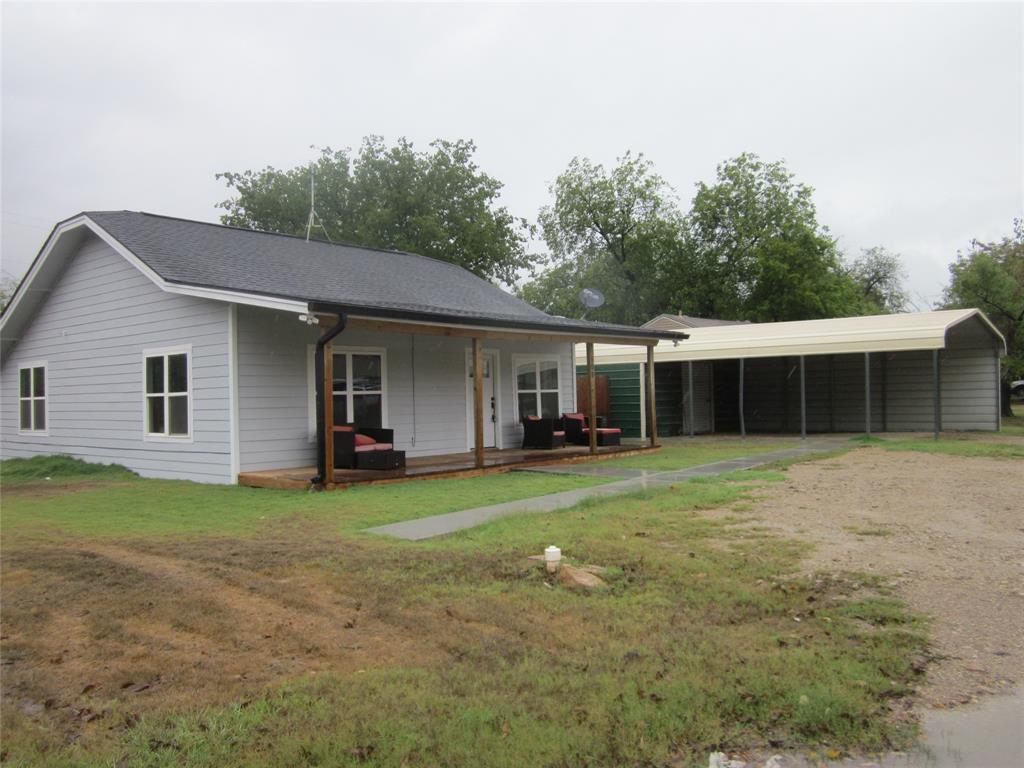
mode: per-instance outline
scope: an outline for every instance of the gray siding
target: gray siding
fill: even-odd
[[[105,244],[93,238],[86,239],[2,365],[0,422],[3,458],[65,453],[87,461],[122,464],[144,476],[228,483],[230,479],[230,444],[227,331],[228,306],[220,303],[165,293]],[[191,344],[193,433],[190,441],[143,439],[143,350]],[[48,435],[18,434],[18,365],[36,361],[47,362]]]
[[[246,471],[274,468],[312,467],[316,460],[316,445],[312,431],[312,376],[310,350],[320,332],[299,322],[293,314],[239,306],[237,320],[240,469]],[[336,349],[355,348],[384,349],[386,356],[387,426],[395,430],[396,447],[412,457],[469,451],[469,407],[466,370],[470,340],[435,336],[345,331],[332,342]],[[484,343],[484,349],[498,354],[499,447],[509,448],[521,445],[521,428],[516,421],[513,360],[516,355],[558,357],[563,411],[573,408],[572,347],[567,343],[531,343],[496,341]]]
[[[712,367],[710,363],[704,362],[693,362],[694,400],[693,408],[694,420],[694,432],[698,434],[712,431],[713,425]],[[687,363],[682,363],[682,387],[683,391],[682,414],[682,434],[689,434],[690,425],[689,420],[689,375]]]
[[[930,351],[872,353],[870,360],[872,431],[930,431],[934,428],[933,357]],[[996,347],[971,339],[970,345],[952,346],[940,352],[942,428],[946,430],[992,430],[998,428]],[[807,428],[810,432],[862,432],[865,426],[864,379],[864,354],[805,357]],[[799,357],[748,359],[745,365],[745,416],[747,429],[752,432],[800,432]]]

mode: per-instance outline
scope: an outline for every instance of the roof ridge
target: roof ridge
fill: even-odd
[[[294,239],[323,245],[354,248],[394,254],[432,258],[415,253],[396,249],[352,243],[345,241],[325,241],[318,238],[311,238],[307,241],[304,236],[261,229],[244,227],[177,216],[155,213],[149,211],[121,210],[93,211],[84,211],[84,215],[126,213],[145,216],[242,232],[259,234]],[[442,263],[450,263],[437,259],[433,259]]]
[[[293,239],[330,246],[353,248],[372,251],[409,256],[429,260],[456,269],[468,272],[478,278],[491,285],[490,281],[478,275],[466,268],[446,260],[414,252],[391,248],[358,244],[345,241],[325,241],[314,237],[307,241],[304,236],[225,224],[150,212],[123,209],[121,210],[93,211],[84,211],[78,215],[127,213],[174,221],[196,224],[241,232],[268,235]]]

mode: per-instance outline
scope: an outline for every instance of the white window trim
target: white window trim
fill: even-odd
[[[388,387],[388,376],[387,349],[374,347],[357,347],[347,346],[330,348],[331,355],[346,354],[346,382],[350,383],[352,379],[352,355],[379,355],[381,359],[381,414],[382,428],[389,428]],[[349,414],[354,414],[352,399],[355,395],[350,388],[346,394],[347,400],[346,407]],[[314,386],[310,388],[313,393],[313,398],[311,411],[312,415],[313,430],[315,435],[315,381]],[[330,393],[325,392],[325,396],[334,397],[333,385],[332,381],[332,389]],[[363,392],[359,394],[376,394],[376,392]]]
[[[143,439],[147,442],[185,444],[194,443],[194,390],[193,386],[194,366],[194,359],[191,344],[167,347],[144,349],[142,355],[142,423]],[[151,357],[165,357],[178,354],[187,354],[187,368],[186,393],[188,400],[188,435],[175,435],[147,432],[148,406],[149,395],[146,391],[146,360]],[[165,390],[166,388],[166,378],[170,374],[165,360],[164,370],[165,374]],[[169,428],[169,415],[165,412],[165,429]],[[166,391],[162,394],[167,397]]]
[[[533,392],[538,394],[538,410],[540,406],[539,393],[557,391],[558,397],[558,411],[562,411],[564,406],[563,393],[563,383],[562,358],[556,353],[540,355],[516,354],[512,356],[512,369],[513,409],[515,424],[521,429],[521,419],[518,408],[519,404],[518,373],[518,368],[521,364],[532,363],[537,367],[536,373],[537,377],[537,387],[532,390],[522,390],[526,392]],[[539,363],[550,362],[555,363],[558,377],[558,384],[556,390],[540,388],[540,378]]]
[[[503,430],[501,400],[501,379],[500,350],[483,347],[482,352],[485,356],[489,355],[493,356],[493,368],[492,375],[494,380],[495,400],[495,449],[503,449]],[[475,433],[473,419],[473,387],[469,375],[473,359],[473,350],[471,345],[466,351],[466,365],[465,369],[466,391],[466,410],[467,414],[466,427],[466,451],[470,453],[474,448]]]
[[[51,384],[47,361],[36,361],[18,364],[18,377],[17,381],[18,393],[18,434],[27,436],[44,437],[49,436],[50,417],[49,406],[51,391]],[[31,395],[32,380],[30,379],[30,398],[22,398],[20,388],[21,371],[27,369],[31,370],[40,367],[44,369],[44,385],[45,393],[41,398]],[[34,423],[34,404],[36,400],[42,399],[44,404],[44,412],[45,428],[41,430],[35,429],[24,429],[21,425],[21,402],[25,399],[30,400],[33,404],[32,422]],[[30,378],[35,375],[30,373]]]

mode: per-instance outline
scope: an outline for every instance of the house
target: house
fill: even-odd
[[[999,430],[1000,357],[1007,351],[1003,336],[979,309],[965,309],[771,323],[732,323],[671,315],[655,317],[644,327],[685,330],[688,337],[685,345],[662,341],[653,350],[656,391],[656,430],[650,430],[650,409],[646,397],[650,350],[617,343],[595,347],[596,373],[608,381],[607,414],[629,436],[762,432],[775,433],[976,430]]]
[[[485,450],[517,448],[521,438],[520,418],[534,413],[552,417],[575,409],[573,345],[606,342],[650,346],[673,333],[552,317],[457,266],[411,253],[335,244],[138,212],[85,212],[56,225],[0,320],[2,455],[6,458],[61,453],[91,461],[122,464],[144,476],[234,484],[241,474],[270,469],[316,470],[319,481],[331,482],[334,425],[347,422],[394,429],[394,447],[413,458],[470,453],[473,466],[485,466]]]

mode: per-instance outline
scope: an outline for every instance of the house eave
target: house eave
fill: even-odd
[[[418,326],[424,329],[435,328],[492,336],[497,333],[531,336],[542,335],[553,339],[578,342],[587,341],[610,343],[629,343],[651,346],[662,340],[679,340],[687,337],[677,332],[656,332],[618,328],[590,327],[581,323],[562,326],[526,320],[511,320],[481,317],[471,317],[388,308],[330,304],[319,302],[309,302],[309,311],[314,314],[337,315],[347,315],[351,320],[380,323],[383,327],[390,324]]]

